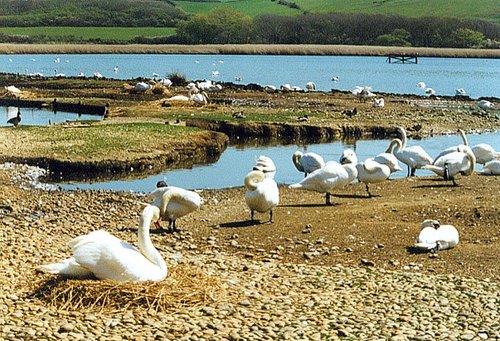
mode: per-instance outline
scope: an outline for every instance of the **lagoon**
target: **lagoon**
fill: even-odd
[[[388,64],[385,57],[341,56],[252,55],[238,55],[160,54],[14,54],[12,55],[0,55],[0,72],[26,74],[41,73],[45,76],[53,76],[57,73],[62,73],[68,76],[77,76],[81,72],[90,77],[97,72],[108,78],[126,79],[143,78],[164,77],[173,72],[180,72],[191,80],[209,79],[218,82],[233,82],[239,84],[257,83],[263,85],[270,84],[278,87],[286,83],[304,88],[307,81],[315,81],[318,90],[329,91],[333,89],[347,91],[352,90],[357,86],[369,86],[376,92],[424,95],[423,90],[416,87],[417,83],[422,81],[435,90],[437,95],[454,96],[456,88],[463,88],[471,98],[488,97],[500,97],[500,59],[464,58],[442,58],[420,57],[418,64]],[[332,81],[332,77],[339,77],[337,82]]]

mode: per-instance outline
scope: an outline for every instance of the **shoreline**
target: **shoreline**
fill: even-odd
[[[287,45],[251,44],[246,45],[240,44],[189,45],[169,44],[150,45],[142,44],[111,45],[97,44],[17,44],[1,43],[0,48],[0,54],[52,54],[56,53],[71,54],[220,54],[265,55],[312,55],[335,56],[371,56],[404,55],[414,55],[421,57],[466,58],[500,58],[500,49],[467,49],[445,48],[409,47],[375,46],[341,45]]]

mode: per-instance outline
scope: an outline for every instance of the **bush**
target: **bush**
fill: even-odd
[[[171,80],[172,81],[172,85],[176,86],[180,86],[186,84],[188,81],[186,76],[178,71],[174,71],[167,75],[167,78]]]

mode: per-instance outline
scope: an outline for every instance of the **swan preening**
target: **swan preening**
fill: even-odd
[[[476,162],[483,165],[487,163],[488,162],[495,160],[500,159],[500,152],[496,152],[494,148],[490,145],[485,143],[481,143],[471,147],[472,151],[474,154],[476,158]]]
[[[476,158],[470,148],[459,148],[459,150],[451,153],[446,154],[438,159],[431,165],[426,165],[421,168],[429,170],[440,176],[442,176],[445,181],[452,180],[454,185],[456,185],[454,177],[458,174],[467,175],[471,175],[474,171],[475,166],[476,162]]]
[[[151,192],[150,196],[154,198],[160,210],[160,218],[169,221],[168,232],[174,232],[179,231],[176,226],[176,220],[196,210],[201,206],[202,200],[198,193],[174,186],[162,186]],[[156,225],[161,228],[159,224]]]
[[[182,95],[178,95],[168,98],[167,101],[172,101],[183,102],[192,101],[196,103],[197,104],[201,104],[203,105],[208,103],[208,96],[206,92],[204,91],[200,91],[197,86],[193,83],[189,83],[186,87],[188,91],[188,96]]]
[[[161,281],[167,276],[168,270],[165,262],[150,240],[149,232],[150,224],[159,219],[160,209],[152,205],[147,205],[142,212],[140,219],[138,233],[138,250],[130,244],[115,237],[104,230],[100,230],[72,239],[68,244],[72,251],[73,256],[58,263],[49,264],[40,266],[38,270],[42,272],[65,275],[77,278],[85,278],[94,276],[98,278],[121,282],[132,281]]]
[[[456,228],[451,225],[442,225],[436,220],[426,219],[421,224],[421,230],[414,246],[419,249],[433,252],[453,248],[459,243],[459,234]]]
[[[322,156],[316,153],[312,152],[303,153],[300,151],[296,151],[292,156],[292,160],[295,166],[299,172],[304,172],[305,176],[322,167],[326,164]]]
[[[398,131],[403,139],[393,139],[390,144],[386,152],[391,152],[395,155],[398,160],[407,165],[408,169],[408,176],[414,176],[416,169],[419,169],[426,165],[432,164],[433,160],[423,148],[419,146],[406,147],[407,141],[407,137],[405,129],[401,127],[398,127]],[[393,145],[396,145],[396,147],[393,151]]]
[[[251,212],[251,221],[254,222],[254,211],[261,213],[269,212],[269,222],[272,223],[273,214],[273,210],[279,203],[279,190],[277,185],[273,178],[267,177],[265,175],[261,170],[253,170],[247,174],[244,180],[244,184],[246,188],[245,196],[245,200]]]
[[[460,149],[468,148],[468,141],[464,131],[461,129],[459,129],[458,132],[462,140],[463,144],[458,145],[449,147],[444,150],[438,154],[433,162],[433,164],[441,157],[449,153],[451,153],[459,150]]]
[[[276,168],[275,164],[272,159],[266,156],[261,155],[257,158],[256,163],[253,168],[253,170],[255,170],[263,172],[265,176],[274,179],[276,172]]]
[[[369,189],[369,183],[377,183],[385,181],[390,176],[391,172],[389,166],[379,163],[372,159],[368,159],[361,163],[356,164],[358,181],[364,183],[369,197],[373,197]]]

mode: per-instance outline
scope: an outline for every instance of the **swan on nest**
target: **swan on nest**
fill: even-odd
[[[149,233],[150,223],[159,219],[160,209],[152,205],[147,205],[141,213],[138,234],[138,249],[130,244],[115,237],[104,230],[100,230],[72,239],[68,244],[72,250],[73,256],[58,263],[43,265],[36,269],[41,272],[64,275],[77,278],[86,278],[94,276],[98,278],[120,282],[133,281],[162,281],[167,275],[168,271],[167,266],[161,255],[152,244]]]

